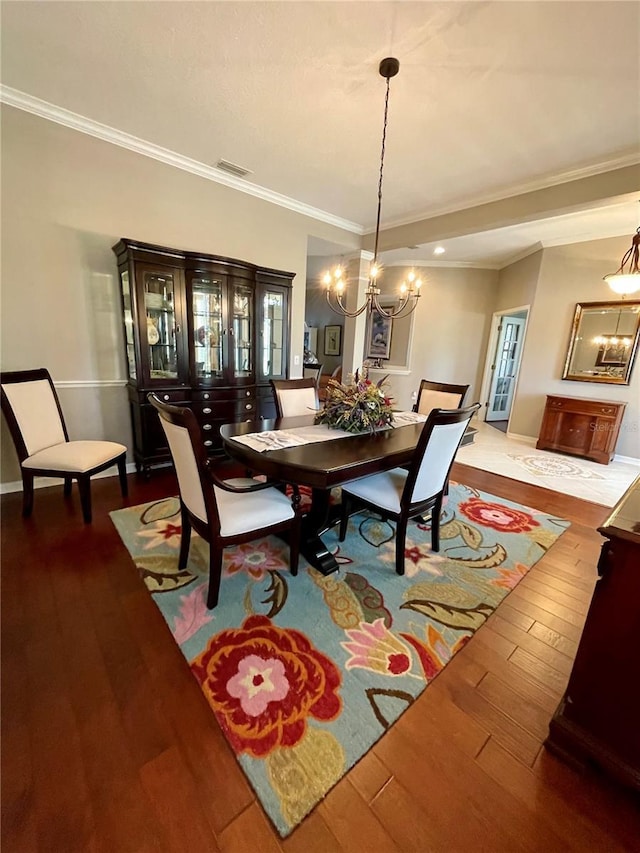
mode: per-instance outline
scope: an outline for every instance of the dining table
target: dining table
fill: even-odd
[[[301,553],[312,566],[324,575],[337,571],[338,563],[322,541],[322,534],[337,519],[331,512],[330,494],[332,489],[354,479],[409,464],[412,458],[426,418],[415,413],[397,413],[392,426],[369,433],[350,434],[315,423],[313,415],[299,417],[229,423],[219,428],[225,452],[251,472],[266,475],[269,479],[311,488],[311,507],[302,517]]]

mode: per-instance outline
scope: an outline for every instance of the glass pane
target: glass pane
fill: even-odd
[[[253,292],[251,288],[241,283],[233,283],[233,314],[232,329],[234,377],[249,377],[253,375],[252,352],[252,335],[253,325],[252,306]]]
[[[123,299],[124,317],[125,340],[128,374],[129,378],[135,379],[137,374],[136,368],[135,357],[134,335],[130,285],[128,271],[121,272],[121,286]]]
[[[223,368],[222,335],[223,331],[222,320],[222,283],[220,279],[209,278],[205,277],[192,280],[192,302],[194,337],[194,354],[196,379],[205,380],[222,376]]]
[[[174,301],[175,291],[173,275],[145,272],[143,276],[143,285],[147,322],[146,330],[149,353],[150,379],[177,379],[178,375]]]
[[[282,293],[266,291],[263,298],[263,311],[264,323],[262,331],[261,348],[261,368],[263,376],[278,376],[283,375],[284,327],[284,298]]]

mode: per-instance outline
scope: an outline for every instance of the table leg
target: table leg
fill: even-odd
[[[321,531],[326,530],[330,516],[330,491],[322,489],[313,489],[311,509],[303,519],[302,524],[301,552],[307,561],[322,574],[326,576],[338,570],[338,564],[334,557],[327,549],[320,536]]]

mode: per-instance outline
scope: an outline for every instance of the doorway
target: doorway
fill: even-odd
[[[488,355],[483,385],[485,404],[485,421],[503,432],[507,432],[520,366],[528,314],[528,306],[497,312],[494,315],[488,350]]]

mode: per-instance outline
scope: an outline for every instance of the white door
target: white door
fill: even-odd
[[[525,320],[521,318],[503,316],[498,332],[498,340],[495,357],[492,367],[492,377],[489,392],[486,421],[508,420],[510,413],[520,359],[525,324]]]

